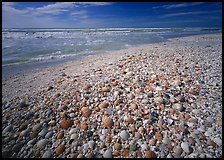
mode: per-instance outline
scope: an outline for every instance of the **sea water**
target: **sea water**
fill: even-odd
[[[73,29],[35,29],[36,28],[29,29],[23,28],[21,29],[2,29],[2,73],[3,77],[9,76],[30,71],[34,69],[38,69],[55,65],[74,60],[78,60],[84,57],[100,53],[105,53],[116,50],[125,49],[136,45],[153,43],[166,42],[168,38],[181,37],[191,35],[215,33],[220,33],[223,31],[218,28],[120,28],[78,29],[79,28]]]

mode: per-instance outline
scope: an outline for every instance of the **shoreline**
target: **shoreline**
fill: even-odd
[[[63,65],[67,63],[72,62],[70,63],[84,59],[89,56],[93,55],[104,54],[105,52],[109,53],[118,51],[122,50],[126,50],[124,49],[115,49],[117,50],[105,51],[100,51],[93,54],[82,55],[78,55],[74,57],[62,59],[58,59],[51,61],[41,61],[27,62],[19,64],[14,64],[6,66],[2,66],[2,74],[3,78],[7,78],[14,77],[20,75],[32,73],[32,72],[41,70],[49,68],[56,67],[59,65]],[[194,36],[201,35],[205,35],[220,34],[218,33],[209,33],[203,34],[197,33],[199,34],[185,34],[177,36],[178,35],[172,35],[175,37],[165,36],[165,41],[169,41],[169,39],[179,38],[184,37]],[[157,43],[164,43],[162,42],[154,42],[150,43],[133,45],[130,47],[129,47],[125,49],[133,48],[144,45],[152,44]]]
[[[153,43],[147,44],[143,44],[131,47],[131,48],[114,51],[106,53],[99,53],[94,55],[90,55],[86,57],[84,57],[80,59],[67,62],[55,66],[51,66],[46,68],[42,68],[25,73],[14,75],[10,77],[3,77],[2,80],[2,86],[4,86],[8,83],[11,89],[6,89],[3,87],[6,94],[6,90],[8,90],[12,91],[16,89],[17,91],[17,88],[20,93],[28,92],[24,90],[23,89],[21,90],[20,86],[24,86],[24,88],[32,88],[27,91],[29,92],[44,87],[43,84],[47,85],[51,80],[57,78],[61,74],[64,72],[71,72],[70,76],[72,76],[72,72],[73,68],[79,71],[80,71],[80,75],[84,73],[82,66],[87,65],[93,68],[99,67],[101,66],[102,68],[101,62],[104,66],[105,65],[115,62],[123,58],[122,57],[122,56],[133,55],[133,52],[137,53],[137,52],[143,48],[150,46],[153,48],[154,45],[159,46],[160,44],[162,45],[168,43],[173,43],[174,41],[181,40],[190,39],[200,37],[214,36],[221,35],[216,33],[217,34],[212,34],[196,35],[184,37],[179,37],[167,39],[169,41],[167,42]],[[86,67],[85,69],[88,73],[91,69]],[[41,75],[44,75],[44,78],[40,78]],[[109,61],[105,59],[109,57]],[[9,93],[7,94],[11,95],[14,93]],[[13,83],[19,85],[12,85]],[[4,96],[5,95],[3,91],[3,98]],[[40,84],[39,82],[45,82]],[[70,70],[66,68],[71,68]],[[18,83],[22,83],[23,84],[18,84]],[[104,62],[101,61],[103,60]],[[33,87],[28,87],[31,86]],[[9,100],[11,99],[10,97]]]

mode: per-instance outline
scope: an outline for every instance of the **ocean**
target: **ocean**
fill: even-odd
[[[153,43],[164,42],[168,41],[168,38],[180,37],[193,35],[217,33],[221,33],[223,29],[217,28],[121,28],[79,29],[42,29],[29,29],[24,28],[20,29],[2,29],[2,77],[8,77],[19,73],[23,73],[55,65],[62,64],[69,61],[78,60],[84,57],[100,53],[105,53],[116,50],[125,49],[136,45]]]

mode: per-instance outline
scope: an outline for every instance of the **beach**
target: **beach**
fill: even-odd
[[[146,44],[102,54],[91,55],[75,61],[47,68],[2,79],[2,151],[3,157],[16,157],[31,158],[35,157],[52,158],[69,158],[84,157],[88,158],[135,157],[151,158],[155,157],[164,158],[213,158],[222,157],[222,33],[173,38],[166,42]]]

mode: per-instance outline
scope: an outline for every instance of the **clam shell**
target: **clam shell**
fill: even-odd
[[[91,114],[91,110],[89,108],[85,107],[84,106],[81,110],[81,114],[85,117],[89,117]]]
[[[111,128],[114,124],[113,120],[109,117],[105,117],[104,119],[103,117],[102,123],[104,127]]]

